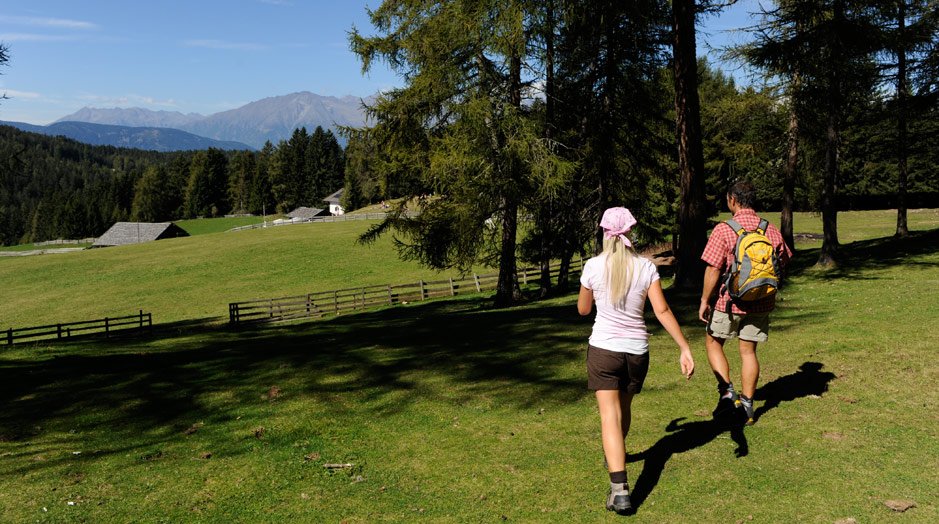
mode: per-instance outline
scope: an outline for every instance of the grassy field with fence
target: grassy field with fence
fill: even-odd
[[[0,522],[624,522],[602,509],[606,488],[595,400],[585,389],[584,350],[592,319],[576,315],[574,295],[495,310],[484,296],[457,297],[306,322],[165,334],[159,337],[15,346],[0,353]],[[863,237],[870,231],[889,230],[889,216],[841,220],[843,237],[858,240],[844,247],[845,263],[834,272],[814,269],[817,250],[801,250],[773,318],[769,342],[760,345],[762,376],[756,398],[757,425],[730,431],[710,421],[716,394],[704,353],[702,328],[696,320],[697,293],[666,293],[694,349],[698,372],[690,382],[680,376],[675,346],[649,315],[651,365],[644,389],[634,402],[627,466],[637,511],[629,522],[883,522],[928,523],[939,521],[939,388],[939,365],[933,355],[939,343],[939,307],[933,285],[939,280],[939,225],[908,240]],[[734,374],[740,358],[728,351]]]
[[[3,298],[0,302],[0,329],[105,317],[143,309],[152,313],[156,324],[213,316],[228,321],[228,304],[234,301],[295,295],[359,286],[412,282],[458,276],[455,272],[438,274],[415,263],[399,260],[388,237],[372,245],[357,245],[356,238],[369,226],[369,222],[353,221],[340,223],[304,224],[257,230],[210,234],[49,256],[0,259],[0,282],[4,283]]]
[[[389,236],[371,245],[359,245],[354,241],[371,223],[364,221],[305,224],[249,231],[205,233],[192,237],[55,255],[0,259],[0,282],[4,283],[3,298],[0,302],[0,330],[122,315],[142,309],[152,313],[156,324],[203,318],[229,319],[229,303],[375,286],[388,286],[461,277],[454,272],[438,273],[398,259]],[[840,213],[841,239],[844,243],[891,234],[896,214],[886,211]],[[919,210],[910,212],[910,228],[919,230],[939,227],[939,210]],[[795,217],[796,232],[821,233],[820,217],[801,212]],[[818,247],[818,240],[799,241],[801,247]],[[478,274],[494,273],[492,268],[475,268]],[[228,227],[230,219],[208,219]]]

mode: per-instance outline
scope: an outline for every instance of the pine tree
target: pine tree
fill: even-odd
[[[170,192],[166,170],[161,166],[150,166],[145,170],[144,174],[135,185],[134,197],[131,208],[131,220],[145,222],[158,222],[171,219],[175,204],[173,196]]]
[[[877,47],[876,39],[869,38],[874,34],[869,3],[855,0],[784,0],[775,8],[764,12],[762,21],[756,29],[756,41],[744,52],[751,62],[788,81],[796,110],[801,116],[799,130],[803,137],[821,142],[824,153],[824,165],[820,206],[823,224],[823,242],[818,263],[823,266],[836,265],[839,245],[837,231],[837,191],[839,182],[841,137],[846,110],[858,94],[870,89],[872,74],[872,56]],[[798,77],[797,85],[791,81]]]

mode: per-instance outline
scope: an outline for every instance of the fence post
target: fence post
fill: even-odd
[[[337,315],[339,314],[338,295],[338,290],[334,291],[334,302],[335,314]]]
[[[311,295],[307,293],[306,302],[306,308],[307,316],[310,316],[311,310]]]
[[[392,286],[390,285],[388,285],[388,295],[389,305],[393,305],[393,297]]]
[[[526,285],[528,284],[528,268],[523,268],[522,272],[523,280],[523,284]]]
[[[425,300],[425,296],[424,292],[425,290],[424,286],[424,282],[423,280],[419,280],[420,291],[421,295],[421,299],[422,301]]]
[[[104,320],[105,322],[105,328],[106,338],[110,337],[109,336],[109,318],[107,317],[106,316]]]
[[[269,300],[269,318],[273,318],[273,298]]]
[[[474,273],[473,276],[476,289],[477,292],[481,292],[480,284],[479,280],[478,275]]]
[[[450,289],[451,293],[451,296],[455,296],[454,282],[453,281],[452,277],[450,277],[449,280]]]
[[[9,328],[7,332],[7,339],[8,345],[12,345],[13,343],[13,329]]]
[[[62,338],[62,328],[61,324],[57,324],[57,338]]]

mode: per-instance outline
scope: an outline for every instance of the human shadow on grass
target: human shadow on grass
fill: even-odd
[[[194,422],[209,424],[233,423],[243,406],[269,405],[264,396],[273,385],[282,388],[281,400],[294,395],[318,399],[317,409],[331,417],[348,417],[350,411],[366,417],[384,417],[403,411],[416,402],[434,397],[456,405],[483,400],[495,406],[508,406],[521,410],[569,404],[587,395],[581,376],[569,365],[583,358],[582,343],[590,326],[569,303],[503,309],[490,308],[486,297],[443,301],[332,318],[328,320],[236,330],[205,331],[152,340],[110,340],[40,347],[23,357],[0,357],[0,440],[13,445],[31,440],[48,431],[93,435],[111,433],[112,453],[121,452],[119,435],[149,435],[147,446],[180,437]],[[221,407],[211,399],[220,395],[229,400]],[[32,464],[31,468],[53,464],[51,460]]]
[[[656,487],[669,460],[674,456],[706,445],[725,432],[729,432],[730,438],[736,443],[735,456],[740,459],[751,452],[744,431],[743,420],[739,417],[735,419],[713,419],[685,423],[685,416],[671,421],[665,428],[667,434],[647,449],[637,454],[629,454],[627,462],[644,461],[643,468],[634,485],[631,494],[634,511],[638,509]],[[834,373],[821,371],[823,364],[816,362],[804,362],[795,373],[780,377],[758,388],[755,395],[755,401],[763,401],[763,405],[755,410],[754,417],[756,421],[783,402],[823,394],[828,388],[829,383],[837,377]]]

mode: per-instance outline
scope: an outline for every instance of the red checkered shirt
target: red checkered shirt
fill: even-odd
[[[713,229],[701,258],[707,264],[720,270],[721,274],[719,284],[719,297],[714,307],[715,310],[726,312],[730,299],[724,284],[725,272],[728,271],[733,262],[737,236],[733,229],[726,222],[722,222]],[[773,245],[782,268],[786,266],[792,255],[791,251],[785,243],[779,230],[770,223],[767,228],[766,235]],[[746,304],[742,310],[736,303],[731,304],[733,313],[739,314],[771,312],[775,306],[775,296],[766,299]],[[744,228],[751,231],[758,227],[760,218],[753,209],[741,209],[733,216],[734,220]]]

